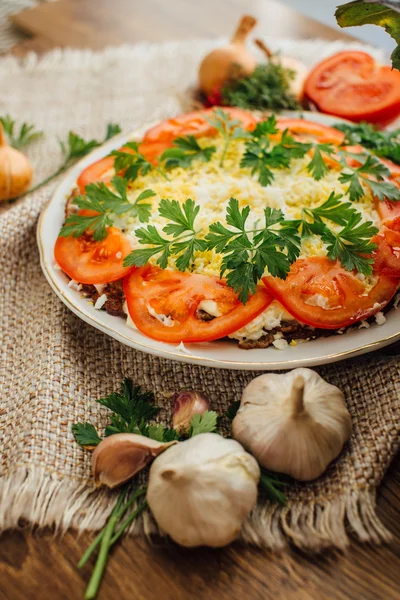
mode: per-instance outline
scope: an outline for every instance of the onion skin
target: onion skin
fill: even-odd
[[[33,169],[27,157],[22,153],[8,145],[4,138],[2,127],[0,126],[0,202],[6,201],[18,196],[26,191],[29,187],[31,183],[33,175]]]
[[[246,39],[257,23],[256,19],[250,16],[243,16],[231,41],[226,47],[216,49],[210,52],[203,60],[199,68],[199,86],[202,92],[207,96],[212,93],[221,88],[224,83],[231,79],[234,71],[235,77],[245,77],[251,75],[256,66],[256,60],[248,50],[245,45]]]

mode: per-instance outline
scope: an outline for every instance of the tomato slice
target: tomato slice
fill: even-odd
[[[374,236],[371,241],[378,245],[375,255],[374,269],[377,273],[387,275],[391,277],[395,277],[400,278],[400,216],[395,218],[392,222],[387,222],[378,235]]]
[[[305,95],[323,112],[339,116],[356,122],[366,121],[383,125],[393,121],[400,113],[400,72],[387,66],[379,66],[368,53],[356,51],[342,51],[322,61],[314,67],[309,74],[305,84]]]
[[[290,119],[282,117],[284,118],[278,118],[277,125],[280,130],[288,129],[298,139],[304,141],[317,141],[320,143],[331,143],[339,146],[344,141],[344,133],[334,128],[318,123],[302,119]]]
[[[54,252],[56,261],[61,268],[71,279],[84,284],[105,284],[123,278],[131,271],[133,267],[123,267],[123,260],[132,250],[130,243],[118,228],[110,227],[107,231],[107,237],[101,241],[94,241],[92,236],[86,234],[79,238],[69,237],[58,237],[55,246]],[[81,211],[77,214],[89,214],[89,211]]]
[[[324,329],[339,329],[350,325],[366,318],[381,310],[390,300],[396,292],[398,285],[398,279],[384,275],[378,275],[376,283],[367,294],[363,283],[354,273],[346,271],[338,262],[331,261],[324,257],[313,257],[305,259],[298,259],[292,266],[286,280],[269,276],[262,279],[269,292],[284,306],[289,313],[299,321],[308,325]]]
[[[144,142],[151,142],[164,141],[171,142],[178,137],[184,135],[192,135],[196,137],[209,136],[215,135],[216,131],[205,119],[212,116],[214,108],[199,111],[195,111],[177,116],[161,122],[147,131],[144,137]],[[230,107],[222,107],[224,111],[228,113],[231,118],[241,121],[243,127],[248,130],[254,129],[256,124],[256,118],[249,112],[238,108]]]
[[[90,183],[102,182],[109,183],[115,174],[113,169],[115,157],[107,156],[88,166],[80,175],[76,181],[81,193],[84,193],[86,186]],[[139,150],[149,162],[156,163],[158,158],[170,144],[163,142],[158,142],[156,143],[141,143],[139,146]],[[133,153],[132,149],[125,147],[119,149],[129,153]]]
[[[158,267],[148,265],[135,270],[124,281],[124,288],[129,314],[140,331],[149,337],[161,341],[170,343],[211,341],[222,338],[242,328],[266,309],[273,300],[265,288],[261,285],[244,306],[239,300],[236,293],[222,280],[216,277],[163,270]],[[199,319],[198,310],[200,303],[205,300],[213,301],[221,315],[209,321]]]

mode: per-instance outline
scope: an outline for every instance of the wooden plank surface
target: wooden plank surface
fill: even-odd
[[[157,543],[150,545],[143,540],[125,538],[112,556],[98,600],[189,600],[207,600],[218,597],[224,600],[387,600],[397,600],[400,596],[400,457],[397,457],[378,493],[378,512],[384,523],[396,535],[392,546],[376,548],[354,543],[346,553],[325,553],[319,556],[307,556],[295,551],[281,556],[239,545],[220,550],[202,549],[191,551],[174,546]],[[105,0],[60,0],[44,4],[13,17],[13,22],[31,37],[13,49],[19,56],[31,50],[43,52],[57,46],[101,48],[105,46],[144,40],[157,41],[229,34],[241,14],[247,12],[259,18],[263,34],[298,38],[319,37],[329,40],[347,37],[298,14],[273,0]],[[72,531],[60,540],[52,531],[34,532],[23,528],[16,532],[9,532],[0,537],[0,600],[72,600],[81,598],[90,572],[90,564],[80,573],[76,567],[78,559],[93,537],[86,532],[78,540]]]

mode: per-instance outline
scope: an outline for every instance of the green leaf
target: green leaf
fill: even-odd
[[[275,502],[285,507],[287,500],[285,494],[279,489],[284,485],[281,481],[278,475],[270,472],[263,468],[262,467],[261,472],[260,483],[261,493],[266,496],[267,496],[270,501]]]
[[[317,144],[313,145],[314,151],[313,157],[307,166],[307,169],[313,177],[317,181],[324,177],[328,173],[329,169],[324,160],[323,154],[330,156],[335,152],[334,147],[330,144]]]
[[[201,147],[195,137],[191,135],[176,138],[173,143],[173,147],[165,150],[161,156],[161,161],[167,169],[178,167],[186,168],[190,166],[195,159],[209,162],[213,154],[216,150],[215,146],[211,146],[204,148]]]
[[[346,224],[354,213],[354,209],[351,203],[341,202],[343,196],[339,194],[337,196],[333,191],[326,201],[320,206],[310,209],[303,209],[303,212],[307,215],[320,220],[322,218],[327,219],[339,225],[346,225]]]
[[[0,117],[0,122],[11,146],[18,150],[22,149],[43,136],[43,132],[35,129],[35,125],[24,122],[21,126],[18,133],[16,131],[16,121],[12,119],[10,115]]]
[[[150,425],[148,428],[148,437],[157,441],[162,442],[169,442],[174,441],[179,439],[178,433],[173,429],[166,428],[166,427],[160,424],[158,425]]]
[[[146,423],[158,413],[159,409],[151,402],[155,401],[152,392],[142,392],[140,386],[134,386],[131,379],[125,378],[122,384],[119,392],[114,392],[103,398],[97,400],[98,403],[106,407],[121,418],[123,422],[131,427],[136,426],[140,427],[141,423]]]
[[[217,431],[218,419],[218,414],[214,411],[206,411],[202,414],[197,414],[193,416],[190,422],[189,437],[194,437],[194,436],[202,433],[215,432]]]
[[[271,60],[264,64],[259,64],[250,76],[237,78],[235,77],[222,88],[221,93],[224,105],[236,106],[246,109],[263,111],[268,109],[279,110],[295,110],[301,108],[300,104],[295,96],[291,93],[290,84],[294,77],[294,72],[283,67],[279,61],[279,56],[275,56],[275,60]]]
[[[92,424],[88,422],[84,423],[79,423],[79,422],[72,425],[71,429],[74,436],[75,440],[79,445],[84,446],[97,446],[101,441],[96,429]]]
[[[383,27],[388,34],[394,39],[397,44],[396,48],[391,55],[393,68],[400,69],[400,13],[392,8],[390,2],[368,2],[361,0],[357,0],[346,4],[338,6],[336,10],[335,15],[337,22],[340,27],[350,27],[371,24]]]
[[[385,157],[391,160],[396,164],[400,164],[400,141],[399,137],[400,133],[399,129],[390,131],[378,130],[375,126],[364,122],[354,124],[341,123],[335,124],[335,128],[343,132],[346,136],[343,145],[355,145],[360,144],[365,148],[367,148],[376,155],[381,157]]]
[[[224,414],[227,419],[231,422],[232,422],[236,415],[239,409],[241,404],[240,400],[231,403],[228,408],[225,412]]]
[[[210,118],[206,117],[207,122],[212,126],[216,128],[219,133],[223,136],[225,143],[221,156],[220,163],[220,167],[223,167],[224,159],[231,140],[236,139],[246,139],[249,137],[249,133],[240,126],[243,124],[239,120],[231,118],[229,113],[218,107],[213,110]]]
[[[104,140],[105,141],[107,141],[122,131],[119,125],[117,124],[112,123],[108,123],[107,126],[106,134]]]

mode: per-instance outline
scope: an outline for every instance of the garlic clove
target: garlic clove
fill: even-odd
[[[244,77],[250,75],[254,70],[256,66],[256,60],[246,47],[245,43],[250,33],[258,22],[253,16],[244,15],[241,19],[236,31],[231,40],[230,44],[222,48],[217,48],[204,57],[199,68],[199,86],[202,92],[207,95],[211,94],[220,89],[234,74],[238,77]]]
[[[183,433],[188,431],[192,417],[196,414],[202,414],[210,409],[210,404],[208,400],[201,392],[190,390],[187,390],[176,393],[173,404],[173,428],[177,431]]]
[[[136,434],[126,433],[120,433],[104,438],[96,448],[92,457],[92,470],[96,484],[101,485],[105,485],[110,488],[114,488],[129,480],[131,478],[148,464],[157,456],[173,445],[179,443],[175,441],[164,443]]]
[[[297,369],[285,374],[266,374],[254,379],[244,390],[240,408],[232,424],[233,437],[237,440],[254,455],[262,466],[274,471],[287,474],[299,480],[312,480],[321,475],[332,460],[336,458],[351,434],[352,425],[342,392],[336,387],[323,380],[317,373],[309,369]]]
[[[33,177],[33,169],[28,159],[24,154],[8,145],[4,136],[2,125],[0,123],[0,202],[8,200],[20,195],[28,189]]]
[[[181,443],[158,457],[151,466],[147,496],[148,504],[159,527],[175,541],[186,547],[206,546],[217,547],[227,545],[237,537],[243,523],[256,503],[260,470],[256,460],[237,442],[213,433],[206,433],[197,435]]]

